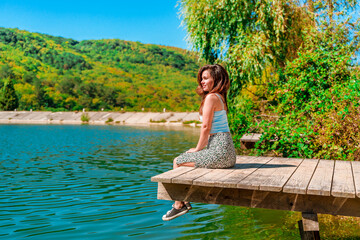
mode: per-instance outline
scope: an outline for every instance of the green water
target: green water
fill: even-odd
[[[172,202],[156,199],[157,184],[150,181],[150,177],[172,168],[172,159],[182,152],[194,146],[198,139],[199,129],[190,128],[139,127],[111,126],[13,125],[0,125],[0,239],[157,239],[299,239],[298,233],[295,227],[288,229],[283,223],[289,217],[289,212],[194,203],[193,208],[188,214],[169,222],[162,221],[161,217],[171,206]]]

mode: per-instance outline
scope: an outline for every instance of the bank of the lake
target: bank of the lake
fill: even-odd
[[[199,122],[199,116],[198,112],[103,112],[105,111],[97,112],[59,112],[37,111],[0,111],[0,124],[81,124],[85,123],[99,125],[109,124],[124,125],[122,124],[131,125],[146,125],[150,124],[154,125],[182,125],[184,124],[194,126]]]

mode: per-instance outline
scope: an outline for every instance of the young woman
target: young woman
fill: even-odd
[[[227,117],[227,92],[230,86],[230,83],[227,71],[220,65],[217,64],[213,65],[206,65],[199,70],[197,79],[198,81],[197,93],[203,98],[200,107],[200,119],[202,122],[200,137],[196,148],[192,148],[174,159],[173,167],[186,166],[204,168],[230,168],[234,166],[236,161],[236,155],[229,129]],[[166,221],[171,220],[188,212],[192,208],[189,202],[176,201],[171,209],[161,218]]]

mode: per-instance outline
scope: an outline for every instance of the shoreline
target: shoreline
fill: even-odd
[[[60,112],[38,111],[0,111],[0,124],[71,124],[76,125],[80,124],[101,125],[105,125],[109,124],[116,125],[159,125],[182,126],[182,125],[195,127],[200,125],[198,112],[106,112],[102,111],[98,112]]]

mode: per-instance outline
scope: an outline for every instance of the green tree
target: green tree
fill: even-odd
[[[184,0],[180,2],[181,14],[185,27],[188,32],[188,37],[194,48],[200,53],[201,57],[210,63],[225,61],[232,79],[232,92],[236,95],[236,91],[240,89],[249,82],[254,82],[255,78],[260,78],[266,68],[270,66],[274,69],[285,67],[286,62],[295,58],[297,50],[302,43],[306,28],[312,24],[310,14],[303,8],[299,8],[299,1],[287,0],[281,0],[277,1],[267,0],[260,1],[248,0]]]
[[[8,65],[6,64],[0,67],[0,79],[11,78],[15,77],[14,76],[14,74],[12,68]]]
[[[42,83],[39,79],[36,78],[34,81],[35,91],[34,91],[36,98],[37,104],[36,108],[39,109],[44,108],[53,107],[53,98],[52,100],[44,89],[44,87]]]
[[[1,95],[0,98],[0,108],[3,110],[7,111],[11,111],[15,109],[19,106],[19,100],[16,94],[13,83],[11,79],[8,79],[3,88],[2,89]]]
[[[199,52],[201,57],[210,63],[219,62],[225,62],[231,76],[232,81],[230,95],[230,101],[238,95],[240,90],[249,83],[254,84],[268,71],[272,72],[271,79],[277,71],[284,69],[286,63],[298,57],[298,49],[303,45],[307,36],[323,34],[326,29],[335,29],[339,26],[343,31],[344,41],[351,39],[355,41],[353,45],[357,45],[358,32],[350,31],[358,28],[360,22],[356,21],[356,14],[349,14],[357,4],[357,0],[309,0],[305,1],[293,0],[210,0],[181,0],[179,4],[183,23],[188,33],[188,39],[192,44],[194,49]]]
[[[276,0],[180,0],[180,7],[184,25],[188,32],[188,38],[197,52],[209,63],[219,62],[225,64],[229,71],[231,80],[229,118],[230,126],[236,146],[244,132],[263,132],[263,137],[258,154],[263,154],[271,152],[277,155],[297,157],[319,157],[360,159],[353,157],[359,153],[354,146],[358,146],[358,142],[350,140],[358,138],[357,132],[359,120],[357,116],[359,97],[356,83],[359,79],[349,78],[356,70],[356,53],[360,48],[360,17],[356,12],[360,11],[357,0]],[[327,120],[325,125],[320,123],[323,119]],[[337,123],[333,125],[332,119],[337,119]],[[350,122],[354,123],[350,126],[346,125]],[[348,108],[350,102],[354,103]]]

